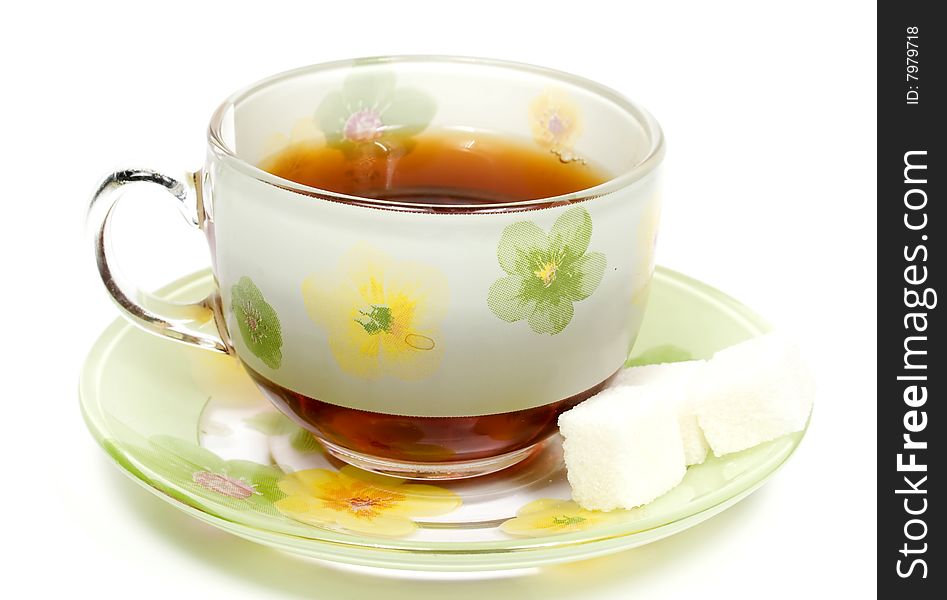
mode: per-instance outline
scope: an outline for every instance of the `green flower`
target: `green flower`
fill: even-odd
[[[393,72],[379,72],[373,69],[366,71],[356,68],[346,77],[341,90],[332,92],[325,97],[316,110],[315,119],[330,144],[344,146],[358,145],[365,142],[372,142],[395,134],[403,140],[423,131],[431,121],[436,110],[436,104],[430,96],[419,90],[396,86],[396,78]]]
[[[502,233],[497,252],[499,263],[508,276],[497,280],[490,288],[487,301],[490,308],[499,318],[512,323],[526,318],[534,332],[554,335],[562,331],[570,322],[574,313],[573,303],[583,300],[592,294],[601,282],[606,265],[605,254],[598,252],[587,252],[592,232],[592,219],[584,207],[575,207],[559,215],[549,234],[530,221],[517,222],[506,227]]]
[[[282,342],[280,321],[275,311],[249,277],[243,277],[232,288],[231,306],[236,317],[243,341],[251,352],[271,368],[276,369],[280,367],[282,355],[281,350]]]
[[[284,496],[278,487],[278,481],[284,474],[275,467],[242,460],[223,460],[214,453],[191,442],[168,436],[152,436],[146,448],[111,442],[114,447],[109,449],[113,456],[122,455],[129,457],[147,472],[152,472],[174,487],[165,491],[174,497],[181,499],[196,496],[240,510],[250,510],[271,515],[280,515],[272,504]],[[139,468],[135,468],[135,472],[141,472]]]

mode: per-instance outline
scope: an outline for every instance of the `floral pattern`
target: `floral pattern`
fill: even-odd
[[[531,103],[529,109],[530,125],[536,142],[567,161],[575,160],[573,153],[573,146],[582,132],[580,113],[577,107],[564,92],[557,90],[546,90]]]
[[[420,90],[397,86],[394,72],[369,70],[355,68],[346,78],[341,89],[327,94],[316,110],[313,119],[322,132],[326,144],[343,152],[347,163],[344,173],[356,186],[374,187],[386,184],[392,162],[411,150],[414,136],[427,128],[436,111],[436,104],[430,96]]]
[[[344,257],[334,272],[309,277],[302,283],[302,292],[308,314],[312,321],[326,329],[332,355],[342,370],[357,377],[373,380],[388,376],[406,380],[424,379],[434,373],[440,364],[443,349],[439,344],[439,325],[448,304],[447,279],[441,271],[419,263],[395,260],[366,244],[358,244]]]
[[[262,293],[249,277],[242,277],[231,289],[231,306],[244,342],[250,351],[272,369],[279,369],[282,357],[281,350],[282,344],[281,325],[276,312],[265,299]]]
[[[123,445],[114,449],[113,456],[125,454],[147,469],[154,472],[188,494],[194,495],[241,510],[250,510],[271,515],[279,515],[272,502],[284,496],[277,486],[281,472],[274,467],[243,460],[223,460],[214,453],[191,442],[168,436],[154,436],[148,440],[147,447]],[[178,497],[176,490],[167,489],[168,494]]]
[[[408,483],[404,480],[365,472],[350,466],[345,466],[338,472],[322,469],[312,469],[294,472],[279,482],[279,488],[288,496],[276,502],[275,507],[285,515],[300,522],[321,526],[334,526],[356,532],[395,537],[405,536],[414,532],[419,525],[412,518],[442,515],[454,510],[462,504],[459,496],[449,490],[431,485]]]
[[[555,222],[549,234],[532,222],[524,221],[507,226],[502,233],[497,252],[499,263],[508,276],[497,280],[491,287],[488,294],[488,306],[499,318],[512,323],[526,318],[533,331],[543,334],[557,335],[571,322],[574,312],[573,304],[590,296],[602,281],[606,265],[606,256],[599,252],[587,252],[592,233],[592,219],[584,207],[575,207],[563,213]]]
[[[326,136],[327,142],[346,149],[359,144],[381,140],[395,136],[402,141],[424,130],[431,121],[436,110],[436,104],[430,96],[417,89],[396,86],[396,77],[393,72],[354,69],[346,78],[341,90],[328,93],[316,110],[315,120]]]
[[[510,535],[536,537],[583,531],[603,524],[628,520],[633,517],[634,511],[618,511],[606,512],[585,510],[572,501],[543,498],[528,503],[519,510],[516,517],[501,524],[500,530]]]

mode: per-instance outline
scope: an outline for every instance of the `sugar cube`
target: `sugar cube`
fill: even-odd
[[[674,407],[665,396],[667,390],[661,386],[623,386],[604,390],[593,398],[562,414],[559,419],[560,431],[564,438],[563,447],[568,479],[576,502],[585,509],[606,511],[620,508],[629,509],[645,504],[667,492],[681,481],[686,471],[684,448]]]
[[[681,435],[684,447],[686,465],[700,464],[705,461],[709,448],[694,411],[693,396],[689,393],[691,381],[706,362],[702,360],[692,360],[679,362],[658,364],[627,368],[620,372],[612,384],[616,386],[629,385],[662,385],[668,388],[665,392],[667,401],[674,405],[677,415]]]
[[[715,456],[720,456],[745,449],[804,428],[811,409],[815,386],[811,375],[804,363],[799,349],[780,333],[770,333],[719,351],[696,374],[691,383],[689,392],[698,423]]]
[[[626,368],[621,370],[613,381],[611,386],[655,384],[670,383],[677,384],[688,381],[693,377],[697,370],[705,364],[705,360],[690,360],[678,362],[653,364]]]

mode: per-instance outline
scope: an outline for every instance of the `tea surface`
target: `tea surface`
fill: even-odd
[[[270,173],[300,184],[344,194],[411,204],[429,204],[450,206],[517,202],[552,197],[593,187],[610,179],[603,169],[584,161],[564,162],[556,155],[529,142],[486,132],[442,129],[423,133],[405,140],[393,135],[362,143],[340,142],[332,144],[296,143],[265,159],[259,166]]]

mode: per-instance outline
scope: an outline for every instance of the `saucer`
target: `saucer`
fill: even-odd
[[[524,568],[588,558],[646,544],[694,526],[737,503],[762,485],[790,456],[804,435],[803,431],[689,468],[683,482],[645,507],[607,513],[583,510],[571,501],[559,439],[554,437],[526,461],[492,475],[430,484],[370,474],[333,459],[312,438],[268,403],[234,359],[153,336],[120,319],[107,328],[90,352],[80,380],[81,409],[91,432],[113,460],[138,483],[188,514],[241,537],[285,551],[336,562],[395,569],[461,571]],[[628,365],[709,357],[717,350],[765,332],[769,325],[743,305],[709,286],[675,272],[659,267],[655,273],[646,317]],[[203,271],[168,285],[161,294],[170,299],[186,301],[205,297],[213,286],[212,274]]]

